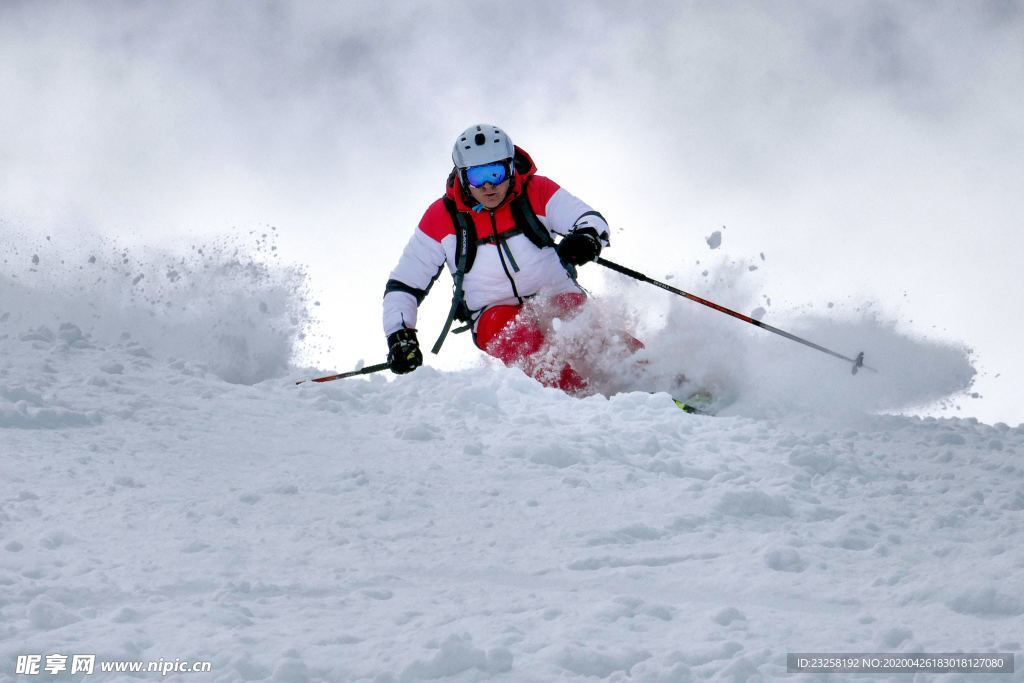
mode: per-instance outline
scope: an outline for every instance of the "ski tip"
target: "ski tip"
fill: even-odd
[[[675,405],[685,412],[692,414],[705,415],[712,416],[716,414],[719,403],[709,390],[700,390],[691,394],[684,399],[673,398]]]
[[[672,398],[675,405],[686,413],[702,415],[710,415],[712,414],[678,399]]]

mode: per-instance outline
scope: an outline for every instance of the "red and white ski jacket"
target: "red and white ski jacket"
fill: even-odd
[[[547,177],[536,175],[536,166],[526,152],[516,146],[516,171],[508,196],[497,209],[474,211],[464,200],[461,182],[456,173],[445,194],[453,200],[460,212],[470,212],[477,239],[489,239],[478,244],[472,266],[464,275],[463,286],[465,302],[476,320],[483,309],[497,304],[519,304],[542,291],[551,294],[582,291],[560,260],[554,248],[536,246],[524,233],[514,234],[516,226],[509,203],[524,192],[539,221],[553,235],[565,236],[575,227],[585,225],[595,229],[604,245],[608,246],[609,230],[606,221],[589,206]],[[456,271],[456,228],[442,198],[438,198],[426,211],[391,275],[383,303],[383,326],[386,337],[403,327],[415,328],[417,319],[417,309],[446,263],[453,277]]]

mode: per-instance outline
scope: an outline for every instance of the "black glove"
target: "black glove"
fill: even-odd
[[[387,340],[389,350],[387,362],[391,371],[397,374],[403,374],[411,372],[423,364],[423,358],[414,329],[403,328],[390,335]]]
[[[581,265],[597,259],[600,253],[602,246],[595,230],[591,228],[580,228],[572,231],[562,239],[560,243],[556,246],[556,250],[561,260],[569,265]]]

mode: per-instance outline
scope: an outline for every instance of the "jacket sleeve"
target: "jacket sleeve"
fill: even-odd
[[[415,328],[418,306],[426,296],[443,269],[446,258],[445,251],[441,243],[424,232],[422,228],[417,228],[404,250],[386,285],[383,303],[383,329],[386,337],[403,328]]]
[[[537,208],[538,216],[552,234],[563,236],[576,229],[592,228],[605,247],[609,246],[610,236],[610,228],[603,216],[589,205],[560,186],[554,180],[541,176],[535,176],[530,183],[531,204]]]

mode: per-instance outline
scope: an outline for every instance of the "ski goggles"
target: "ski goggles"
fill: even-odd
[[[465,169],[464,174],[464,178],[469,185],[474,188],[479,188],[488,183],[496,186],[505,181],[509,176],[509,163],[504,161],[475,166]]]

